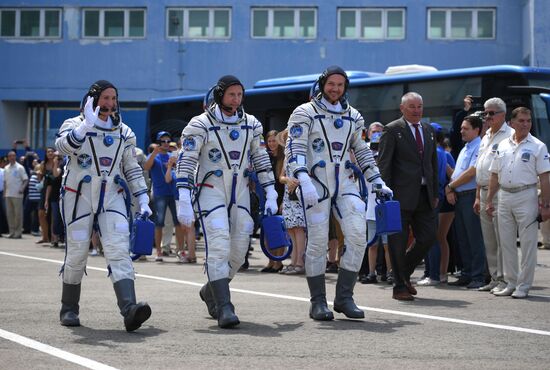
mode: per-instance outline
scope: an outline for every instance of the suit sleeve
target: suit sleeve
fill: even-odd
[[[364,120],[360,112],[354,111],[355,128],[351,138],[351,147],[354,151],[355,158],[365,176],[366,180],[370,182],[381,176],[370,148],[362,138],[362,132],[364,128]]]
[[[263,128],[261,123],[254,118],[252,118],[253,124],[253,138],[251,142],[251,161],[258,176],[258,180],[264,188],[267,186],[275,184],[273,172],[269,156],[263,144]]]
[[[391,170],[394,153],[396,145],[396,140],[395,135],[391,127],[385,126],[382,134],[380,138],[378,157],[378,167],[381,175],[383,179],[387,186],[392,187],[392,172]]]
[[[74,129],[79,125],[81,121],[80,117],[76,117],[65,121],[60,128],[56,136],[57,136],[55,143],[56,148],[61,154],[66,155],[71,155],[79,151],[86,138],[78,139],[74,133]]]
[[[199,119],[193,118],[182,132],[181,138],[182,148],[178,154],[178,159],[176,169],[176,185],[178,189],[181,188],[194,189],[194,183],[195,173],[198,163],[201,149],[208,139],[208,129]]]
[[[147,193],[147,188],[142,169],[137,160],[136,149],[136,137],[134,132],[128,127],[123,128],[123,134],[126,138],[124,145],[125,145],[122,155],[122,170],[131,192],[134,197]]]
[[[306,164],[309,133],[313,124],[313,120],[306,110],[307,105],[312,103],[306,103],[296,108],[290,116],[287,127],[289,135],[287,141],[285,149],[285,154],[288,159],[288,163],[289,175],[296,177],[299,172],[308,172]]]

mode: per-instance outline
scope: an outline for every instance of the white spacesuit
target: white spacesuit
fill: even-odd
[[[127,208],[125,200],[125,187],[129,188],[133,196],[137,198],[142,213],[149,212],[147,190],[142,171],[136,159],[136,137],[130,128],[120,121],[118,113],[118,93],[115,87],[107,81],[101,80],[93,84],[84,100],[84,114],[65,121],[59,130],[56,146],[59,152],[66,156],[67,160],[62,182],[61,206],[66,232],[66,251],[65,262],[62,269],[63,283],[62,306],[60,316],[62,325],[77,327],[80,323],[78,316],[79,310],[80,285],[85,269],[93,226],[98,231],[120,308],[128,332],[137,329],[151,314],[150,307],[145,303],[136,304],[134,285],[134,272],[129,252],[129,219],[131,210]]]
[[[177,167],[177,185],[180,196],[178,206],[178,218],[182,224],[189,225],[195,217],[191,208],[191,193],[194,192],[195,209],[201,221],[207,250],[206,259],[206,269],[209,281],[201,290],[200,296],[206,303],[211,316],[218,319],[219,327],[230,327],[239,324],[230,301],[228,284],[243,263],[248,249],[249,239],[254,224],[250,214],[250,195],[248,171],[253,168],[267,194],[266,207],[276,214],[277,208],[273,174],[269,157],[262,143],[263,128],[261,124],[254,116],[244,113],[241,106],[244,89],[239,80],[233,76],[223,76],[211,91],[214,96],[214,100],[203,114],[193,118],[183,130],[181,139],[182,149],[179,155]],[[238,109],[226,107],[224,95],[231,88],[241,93],[240,99],[235,100]]]
[[[357,163],[369,182],[383,184],[387,192],[392,192],[383,182],[369,147],[362,138],[364,120],[360,113],[348,104],[344,97],[349,82],[346,73],[339,67],[334,66],[328,68],[320,77],[318,81],[320,92],[310,102],[303,104],[294,110],[288,122],[289,137],[287,141],[286,153],[292,175],[299,179],[306,210],[307,236],[308,240],[305,256],[306,275],[310,289],[312,305],[309,316],[317,320],[332,320],[333,315],[326,305],[325,283],[324,278],[328,240],[329,218],[331,210],[339,221],[344,237],[344,252],[340,259],[340,266],[334,307],[337,312],[343,312],[347,317],[360,318],[364,317],[364,313],[356,307],[353,301],[353,289],[366,247],[365,203],[358,194],[358,186],[353,182],[352,169],[346,169],[345,163],[350,160],[350,151],[352,149]],[[337,97],[332,103],[327,100],[328,89],[335,89],[329,92]]]

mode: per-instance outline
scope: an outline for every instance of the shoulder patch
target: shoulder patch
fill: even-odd
[[[185,149],[183,150],[192,151],[196,150],[196,141],[194,137],[190,136],[184,139],[182,146]]]
[[[298,138],[302,136],[303,132],[303,128],[299,125],[296,124],[291,127],[289,132],[290,136],[294,138]]]

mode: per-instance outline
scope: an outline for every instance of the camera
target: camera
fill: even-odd
[[[483,107],[483,98],[480,96],[471,96],[472,104],[472,108],[476,108]]]
[[[378,151],[380,139],[382,135],[382,133],[380,132],[375,132],[373,133],[372,133],[369,146],[372,151]]]

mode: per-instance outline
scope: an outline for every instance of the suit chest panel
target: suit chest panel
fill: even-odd
[[[315,115],[313,124],[309,136],[309,147],[308,149],[313,156],[330,157],[332,161],[337,157],[340,159],[344,157],[349,150],[350,142],[355,123],[353,122],[352,118],[347,115],[342,115],[326,113]]]
[[[248,166],[248,158],[250,154],[250,144],[253,138],[253,128],[244,122],[241,124],[232,125],[222,124],[209,127],[208,136],[208,140],[202,152],[206,154],[203,160],[210,164],[220,168],[231,168],[235,165],[241,167],[242,164]]]
[[[96,167],[99,172],[111,172],[111,170],[119,167],[121,162],[125,139],[121,134],[120,130],[106,132],[105,131],[96,130],[88,134],[77,158],[77,166],[81,169],[89,169],[96,172]]]

